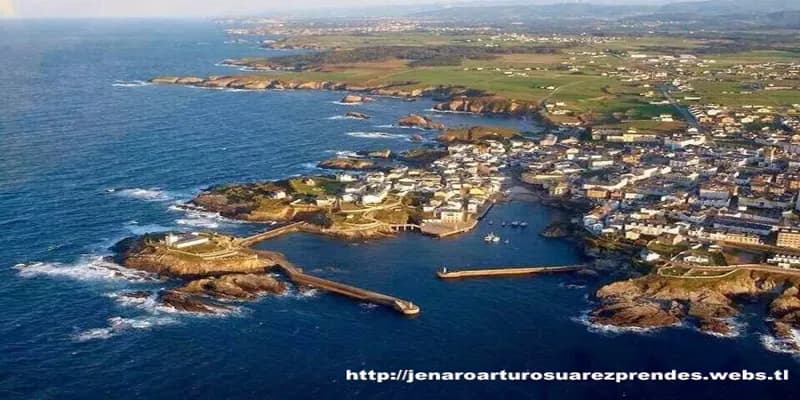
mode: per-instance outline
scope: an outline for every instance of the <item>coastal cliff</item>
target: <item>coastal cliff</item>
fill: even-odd
[[[445,142],[461,141],[462,142],[473,142],[491,139],[497,139],[501,140],[513,138],[520,134],[517,130],[509,128],[492,126],[471,126],[473,127],[452,128],[448,129],[438,137],[438,140]]]
[[[429,97],[442,101],[434,106],[434,110],[445,112],[464,112],[491,115],[498,115],[520,117],[538,112],[538,106],[534,102],[513,100],[458,86],[434,86],[421,88],[413,86],[416,82],[398,82],[370,85],[362,85],[324,80],[299,80],[273,79],[264,75],[214,75],[204,78],[193,76],[162,76],[151,79],[150,83],[183,85],[221,89],[268,90],[319,90],[342,91],[356,93],[350,102],[346,97],[343,101],[357,104],[363,101],[356,101],[356,97],[363,97],[361,94],[407,98]]]
[[[444,102],[434,105],[434,110],[440,111],[465,112],[479,114],[493,114],[513,116],[520,116],[537,112],[538,108],[535,103],[522,101],[518,101],[497,96],[456,96]]]
[[[142,236],[127,238],[113,246],[115,261],[128,268],[150,272],[181,281],[182,285],[158,293],[155,298],[160,304],[180,311],[202,313],[218,313],[230,311],[232,305],[220,303],[216,300],[251,300],[265,293],[279,294],[285,292],[286,285],[265,272],[269,268],[288,262],[281,254],[263,251],[251,252],[238,246],[234,238],[215,234],[209,244],[194,246],[184,250],[171,247],[163,244],[163,239],[168,234],[149,234]],[[151,292],[132,292],[122,296],[134,298],[151,297]]]
[[[179,278],[221,275],[233,273],[261,273],[276,263],[268,259],[240,251],[233,250],[225,252],[223,247],[213,249],[214,257],[201,257],[176,249],[171,249],[159,244],[163,240],[164,234],[149,234],[143,236],[127,238],[114,245],[112,249],[115,253],[115,261],[126,267],[158,274],[169,277]],[[221,239],[232,243],[233,239],[217,236]]]
[[[800,279],[777,274],[748,270],[738,270],[715,277],[700,276],[686,277],[662,276],[656,273],[641,277],[612,283],[599,289],[596,294],[601,304],[589,314],[592,323],[628,328],[656,328],[676,325],[688,321],[695,321],[700,331],[722,335],[730,335],[735,331],[731,319],[741,315],[738,306],[743,300],[775,295],[783,289],[783,293],[774,300],[765,315],[775,320],[773,327],[776,336],[787,336],[800,327],[800,300],[797,296]]]

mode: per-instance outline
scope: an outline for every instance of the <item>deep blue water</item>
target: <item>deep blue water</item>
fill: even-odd
[[[294,262],[318,274],[413,300],[424,310],[418,318],[404,318],[391,311],[323,293],[267,297],[223,318],[173,314],[149,304],[122,304],[113,295],[126,290],[157,289],[166,285],[115,276],[100,259],[114,241],[132,234],[156,230],[213,228],[241,234],[261,227],[172,210],[170,206],[211,184],[269,178],[312,172],[317,161],[337,151],[410,147],[410,130],[383,127],[404,114],[430,109],[431,101],[404,102],[388,98],[353,108],[336,104],[341,92],[238,92],[135,84],[157,75],[231,73],[231,69],[213,65],[224,58],[270,53],[250,45],[228,44],[219,27],[208,23],[169,21],[0,21],[0,399],[122,398],[293,398],[531,398],[535,399],[626,398],[664,399],[754,397],[767,399],[799,393],[795,383],[637,383],[452,383],[384,384],[344,382],[345,369],[490,370],[769,370],[785,368],[797,375],[799,363],[793,356],[768,351],[762,343],[763,323],[751,317],[739,338],[714,338],[687,327],[643,334],[603,332],[580,323],[580,317],[591,305],[591,293],[605,280],[582,282],[565,276],[441,282],[432,275],[439,266],[567,264],[581,259],[570,242],[542,239],[535,233],[556,216],[553,211],[533,203],[513,202],[494,208],[488,220],[525,219],[532,225],[524,232],[483,225],[474,233],[439,241],[408,233],[382,241],[350,243],[304,234],[288,235],[260,246],[285,252]],[[437,116],[449,124],[492,123],[536,129],[531,122],[449,115]],[[329,119],[352,108],[374,115],[369,121]],[[511,243],[489,246],[479,238],[493,229]],[[14,265],[37,262],[23,272]]]

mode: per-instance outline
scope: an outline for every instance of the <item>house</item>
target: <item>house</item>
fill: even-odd
[[[175,249],[183,249],[207,243],[211,240],[206,236],[202,236],[197,233],[180,233],[182,234],[168,233],[164,239],[164,244]]]

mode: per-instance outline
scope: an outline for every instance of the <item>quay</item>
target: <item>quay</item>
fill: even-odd
[[[306,285],[362,301],[390,307],[399,312],[405,315],[415,315],[420,313],[420,309],[417,305],[410,301],[345,284],[326,279],[321,278],[304,273],[301,268],[294,265],[279,253],[261,250],[252,249],[248,249],[248,251],[260,257],[267,264],[281,269],[293,283],[300,285]]]
[[[528,275],[548,273],[573,272],[587,268],[589,264],[581,264],[577,265],[555,266],[519,267],[503,267],[483,269],[450,270],[443,268],[437,272],[437,276],[441,279],[456,279],[467,278],[490,277],[518,276],[523,275]]]
[[[246,237],[239,240],[238,244],[242,247],[249,247],[259,242],[277,237],[287,233],[296,232],[300,230],[301,226],[306,223],[303,221],[299,221],[273,229]]]
[[[417,315],[420,311],[419,307],[412,302],[345,284],[326,279],[321,278],[306,274],[299,269],[290,264],[279,264],[278,266],[285,271],[291,281],[297,284],[307,285],[345,296],[372,303],[391,307],[405,315]]]

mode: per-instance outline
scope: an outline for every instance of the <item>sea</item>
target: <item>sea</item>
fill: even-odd
[[[388,239],[348,242],[307,234],[292,234],[259,244],[261,248],[284,252],[292,261],[313,274],[411,300],[423,310],[417,317],[404,317],[392,310],[317,291],[297,291],[236,304],[228,315],[208,316],[181,313],[158,305],[153,298],[126,299],[119,294],[139,290],[161,290],[175,284],[122,268],[105,259],[113,243],[131,235],[170,230],[218,230],[240,235],[267,229],[262,225],[232,221],[209,213],[181,211],[177,206],[208,186],[317,173],[318,160],[353,151],[388,148],[396,152],[418,145],[410,139],[415,132],[431,143],[434,133],[395,127],[396,118],[415,111],[452,125],[496,124],[534,132],[543,129],[536,121],[431,112],[432,100],[405,101],[383,97],[362,105],[339,105],[343,93],[308,91],[259,92],[150,85],[147,80],[158,75],[199,75],[243,73],[219,63],[226,58],[291,54],[284,50],[264,50],[255,43],[233,43],[220,26],[209,21],[169,20],[0,20],[0,399],[356,399],[584,399],[789,398],[800,393],[798,356],[777,348],[761,317],[765,304],[746,307],[736,335],[721,338],[701,333],[689,325],[652,331],[621,330],[588,324],[586,317],[598,286],[622,277],[612,271],[595,279],[561,275],[514,278],[441,281],[434,274],[440,268],[573,264],[585,260],[575,244],[567,240],[542,238],[537,232],[563,215],[536,202],[515,200],[497,205],[475,231],[448,239],[432,239],[409,231]],[[418,371],[758,371],[789,370],[789,382],[580,382],[558,381],[488,382],[348,382],[346,370],[398,371],[407,369]],[[341,118],[349,110],[369,113],[369,121]],[[527,229],[503,228],[501,221],[528,221]],[[487,245],[481,237],[495,231],[504,241]]]

